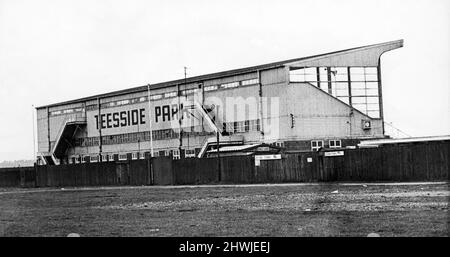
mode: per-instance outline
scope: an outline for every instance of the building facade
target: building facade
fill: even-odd
[[[146,158],[150,156],[171,156],[175,158],[204,157],[205,153],[219,147],[260,143],[272,144],[288,152],[309,151],[321,148],[337,148],[354,146],[363,140],[384,138],[382,88],[380,57],[383,53],[403,46],[403,40],[398,40],[318,55],[211,74],[128,89],[40,107],[37,108],[38,161],[42,164],[55,164],[120,160]]]

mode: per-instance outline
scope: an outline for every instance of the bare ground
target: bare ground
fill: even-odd
[[[403,184],[343,184],[294,184],[230,186],[170,187],[125,187],[70,189],[0,189],[0,236],[65,236],[70,233],[78,233],[82,236],[365,236],[369,233],[375,232],[383,236],[449,236],[449,214],[448,204],[450,195],[448,183]]]

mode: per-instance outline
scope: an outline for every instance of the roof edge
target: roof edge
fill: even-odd
[[[35,107],[37,109],[49,108],[63,105],[74,104],[95,99],[118,96],[126,94],[143,92],[148,90],[149,85],[151,90],[174,86],[180,84],[187,84],[234,75],[238,75],[250,73],[262,70],[272,69],[282,67],[286,64],[299,61],[316,58],[325,57],[329,55],[337,54],[355,50],[380,46],[390,44],[396,44],[400,43],[402,48],[404,39],[399,40],[397,40],[351,48],[322,54],[285,60],[259,65],[229,70],[218,72],[186,78],[187,79],[180,79],[152,84],[148,84],[141,86],[133,87],[125,89],[114,91],[107,93],[99,94],[81,98],[51,104]]]

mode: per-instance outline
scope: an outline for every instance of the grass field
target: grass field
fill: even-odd
[[[405,184],[290,184],[268,185],[179,187],[134,187],[63,189],[0,189],[0,236],[65,236],[70,233],[78,233],[82,236],[365,236],[372,231],[383,236],[449,236],[449,183],[415,184]]]

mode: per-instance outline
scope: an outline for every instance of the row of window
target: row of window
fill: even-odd
[[[356,109],[373,118],[380,118],[379,90],[378,73],[378,67],[309,67],[290,71],[290,81],[295,82],[307,82],[334,96],[347,104],[351,105]]]
[[[120,134],[114,135],[102,136],[102,145],[120,144],[127,143],[134,143],[146,141],[150,141],[150,131],[146,131],[144,132],[140,132]],[[178,133],[171,129],[166,129],[162,130],[158,130],[152,131],[152,140],[163,140],[174,139],[179,137],[179,133]],[[95,146],[99,145],[99,137],[87,137],[85,138],[80,138],[74,139],[73,146]],[[202,132],[183,132],[183,135],[188,136],[205,136],[213,133],[204,131]]]
[[[233,82],[216,85],[205,86],[204,91],[212,91],[216,90],[221,89],[235,88],[241,86],[245,86],[257,84],[259,83],[259,79],[255,78],[256,79],[252,79],[246,80]]]
[[[150,141],[150,131],[146,131],[142,132],[128,133],[122,134],[102,136],[102,145],[120,144],[127,143],[134,143],[146,141]],[[229,133],[243,133],[253,131],[260,131],[260,123],[259,119],[257,120],[249,120],[236,122],[232,122],[224,123],[224,129]],[[173,129],[165,129],[161,130],[156,130],[152,131],[152,140],[163,140],[174,139],[179,137],[179,133],[174,131]],[[99,137],[87,137],[85,138],[78,138],[74,139],[73,144],[75,146],[99,146]],[[191,131],[183,131],[183,136],[195,137],[196,136],[204,136],[212,134],[214,132],[202,131],[197,131],[195,127],[191,127]]]
[[[146,155],[150,157],[150,152],[144,153],[146,152],[133,152],[129,153],[117,153],[119,154],[110,153],[98,155],[75,155],[68,158],[68,164],[74,164],[90,162],[90,163],[99,162],[112,162],[117,160],[120,161],[131,160],[146,159]],[[170,149],[172,150],[154,151],[154,157],[166,156],[171,157],[174,159],[180,159],[180,154],[179,149]],[[196,157],[195,149],[185,149],[185,158],[192,158]]]
[[[62,110],[54,111],[50,112],[51,117],[52,116],[65,114],[69,114],[77,112],[84,112],[85,110],[84,108],[80,107],[78,108],[73,108]]]
[[[250,79],[248,80],[238,81],[234,82],[215,85],[208,86],[204,87],[204,91],[210,91],[217,90],[221,88],[224,89],[237,87],[251,85],[259,83],[259,79]],[[142,102],[148,102],[148,96],[143,96],[141,97],[135,98],[117,101],[110,102],[101,104],[101,108],[107,108],[137,103]],[[150,96],[150,100],[158,100],[163,99],[172,98],[177,96],[177,91],[165,92],[167,93],[155,94]],[[189,95],[194,93],[198,89],[192,88],[190,89],[181,90],[180,93],[182,95]],[[98,105],[95,104],[87,106],[87,110],[94,110],[98,108]],[[199,84],[199,88],[203,85]]]
[[[231,122],[224,123],[224,130],[225,130],[230,133],[243,133],[251,131],[260,131],[260,120],[258,119],[256,120],[247,120],[243,121]]]
[[[121,153],[115,154],[111,153],[99,155],[83,155],[85,156],[78,155],[69,157],[68,163],[71,164],[77,163],[94,162],[99,162],[101,157],[101,162],[109,162],[118,160],[120,161],[129,160],[146,159],[146,152],[133,152],[131,153]],[[179,149],[166,149],[168,150],[155,151],[153,155],[154,157],[167,156],[171,157],[174,159],[180,159],[180,153]],[[324,146],[324,140],[311,140],[311,151],[317,151]],[[342,146],[341,140],[329,140],[328,142],[329,148],[341,148]],[[196,157],[195,149],[184,149],[184,158],[192,158]],[[284,147],[284,142],[276,142],[272,144],[279,147]],[[147,153],[148,157],[150,154],[148,151]]]
[[[324,147],[324,141],[322,140],[314,140],[312,141],[311,142],[311,150],[314,151],[318,151],[319,149]],[[341,140],[329,140],[329,148],[338,148],[342,147]]]
[[[374,81],[378,81],[378,72],[377,67],[306,67],[301,69],[291,70],[290,73],[290,81],[295,82],[320,82],[326,84],[331,81],[338,82],[348,82],[350,77],[350,80],[355,82]]]
[[[259,79],[248,79],[250,80],[245,80],[215,85],[207,86],[204,89],[204,91],[210,91],[217,90],[221,88],[224,89],[257,84],[259,83]],[[107,108],[114,107],[143,102],[148,102],[148,96],[143,96],[141,97],[110,102],[101,104],[101,108]],[[73,108],[62,110],[49,112],[51,116],[58,115],[68,114],[76,112],[84,112],[86,108],[79,107],[81,108]],[[160,94],[155,94],[150,96],[150,100],[160,100],[158,99],[177,97],[177,91],[172,91]],[[181,90],[180,93],[182,95],[187,95],[192,94],[196,91],[195,87],[190,89]],[[98,108],[97,103],[92,105],[86,106],[87,111],[94,110]],[[199,84],[199,88],[200,88],[202,84]]]

